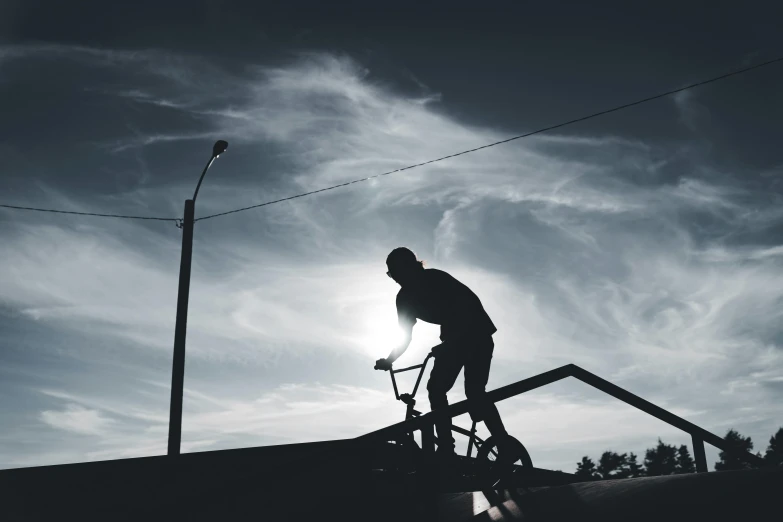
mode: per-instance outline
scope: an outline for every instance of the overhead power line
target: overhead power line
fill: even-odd
[[[198,221],[226,215],[283,202],[343,187],[430,164],[506,143],[597,117],[651,101],[747,72],[756,69],[783,61],[783,57],[775,59],[734,71],[715,77],[629,103],[554,125],[485,145],[409,166],[316,190],[229,211],[210,215],[193,220]],[[66,211],[7,205],[0,204],[0,207],[35,211],[117,218],[155,220],[180,222],[182,218],[169,218],[90,213]]]
[[[16,206],[0,204],[0,207],[13,209],[28,210],[34,211],[66,214],[85,215],[90,216],[109,217],[130,219],[158,220],[163,221],[180,221],[180,218],[145,217],[147,216],[132,216],[112,214],[90,213],[85,212],[67,211],[48,209]]]
[[[548,131],[617,111],[710,83],[775,63],[783,61],[783,57],[772,60],[716,77],[636,101],[578,118],[499,141],[435,159],[352,181],[296,195],[230,211],[211,215],[194,220],[196,221],[203,220],[278,203],[314,194],[381,177],[433,163],[502,144]]]

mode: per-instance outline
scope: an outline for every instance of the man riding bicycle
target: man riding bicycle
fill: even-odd
[[[418,319],[441,326],[441,344],[433,353],[435,361],[427,386],[431,410],[448,407],[447,393],[454,385],[460,371],[464,366],[465,394],[470,403],[469,415],[475,421],[483,420],[494,439],[498,441],[499,460],[504,463],[511,459],[513,450],[508,435],[494,403],[486,399],[486,388],[494,346],[492,336],[497,330],[478,298],[470,289],[446,272],[435,269],[426,269],[411,250],[401,247],[393,250],[387,258],[388,276],[402,286],[396,298],[396,304],[399,324],[405,335],[401,344],[393,350],[387,358],[376,361],[375,369],[390,370],[394,361],[404,353],[410,344],[413,327]],[[437,455],[441,461],[452,461],[455,454],[450,417],[436,422],[438,442]]]

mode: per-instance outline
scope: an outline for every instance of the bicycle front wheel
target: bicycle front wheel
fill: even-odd
[[[406,475],[417,471],[421,457],[421,449],[412,437],[404,436],[393,442],[395,449],[395,458],[391,469],[398,473]]]

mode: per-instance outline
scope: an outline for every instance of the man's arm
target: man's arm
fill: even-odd
[[[393,349],[387,358],[376,361],[375,369],[390,370],[393,363],[407,350],[412,338],[412,331],[417,319],[402,305],[398,296],[397,302],[398,320],[399,326],[403,332],[404,337],[401,343]]]
[[[407,349],[411,341],[412,337],[412,331],[414,323],[410,322],[401,322],[401,328],[403,329],[404,337],[400,344],[391,351],[390,355],[385,359],[391,364],[397,360]]]

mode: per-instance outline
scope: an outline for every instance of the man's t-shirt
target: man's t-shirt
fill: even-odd
[[[445,341],[468,337],[476,337],[491,336],[497,329],[484,309],[480,300],[470,289],[446,272],[435,269],[424,269],[419,279],[415,284],[402,288],[397,295],[396,302],[399,322],[401,326],[416,324],[417,318],[429,323],[441,325],[441,340]]]

